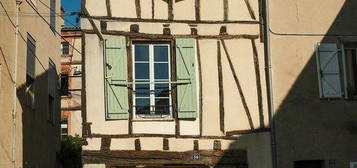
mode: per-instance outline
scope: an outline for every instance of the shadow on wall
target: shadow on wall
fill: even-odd
[[[274,117],[276,126],[277,160],[278,168],[330,168],[349,167],[350,161],[357,161],[357,101],[353,100],[337,99],[320,99],[319,94],[319,85],[316,58],[315,53],[311,51],[308,61],[300,73],[295,79],[283,101],[275,108],[276,112]],[[347,35],[354,35],[354,42],[357,42],[357,1],[346,0],[337,17],[327,32],[325,37],[321,40],[321,36],[285,35],[271,35],[274,37],[279,36],[277,41],[272,40],[274,50],[272,54],[273,64],[273,85],[275,93],[284,93],[283,88],[274,87],[284,85],[284,81],[275,79],[284,79],[298,70],[297,68],[293,69],[291,65],[300,64],[306,59],[304,53],[308,49],[314,48],[317,43],[341,43],[352,40]],[[270,155],[271,150],[269,133],[256,133],[242,136],[229,146],[229,149],[235,149],[238,147],[247,150],[248,167],[252,168],[261,167],[269,167],[272,165]],[[275,55],[274,51],[279,51],[284,57],[279,55]],[[220,161],[220,164],[224,165],[224,161]],[[288,66],[283,66],[288,63],[292,64]],[[278,61],[282,59],[291,61]],[[357,62],[354,63],[357,68]],[[311,46],[307,46],[310,42]]]
[[[294,168],[294,161],[315,160],[320,160],[327,168],[349,167],[349,161],[356,161],[357,155],[357,102],[353,100],[335,99],[319,99],[319,85],[315,52],[310,55],[309,60],[298,76],[280,105],[276,107],[275,121],[276,125],[277,152],[278,168]],[[283,55],[272,53],[273,64],[274,72],[272,77],[282,79],[298,69],[280,68],[290,62],[280,60],[296,60],[290,65],[303,63],[307,55],[303,55],[305,51],[313,48],[318,42],[325,43],[338,43],[347,39],[344,37],[337,37],[334,35],[353,35],[357,36],[357,1],[350,0],[346,0],[338,15],[327,32],[330,36],[326,36],[320,41],[320,37],[312,37],[293,35],[274,35],[278,40],[272,41],[275,52]],[[273,86],[283,86],[285,82],[278,80],[273,80]],[[274,88],[274,93],[285,93],[281,88]],[[355,61],[353,64],[357,65]]]
[[[52,167],[56,168],[58,165],[56,158],[56,152],[58,152],[60,147],[60,121],[59,98],[50,98],[48,91],[48,74],[47,71],[36,77],[33,84],[34,88],[31,90],[32,88],[26,84],[20,85],[17,90],[17,96],[21,105],[22,113],[22,123],[23,167],[26,168],[33,168]],[[32,92],[34,93],[34,98],[32,98]]]

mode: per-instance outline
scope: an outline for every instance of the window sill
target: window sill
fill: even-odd
[[[162,119],[156,118],[158,119],[144,119],[136,118],[138,119],[133,119],[132,122],[172,122],[176,120],[172,118],[166,118]]]

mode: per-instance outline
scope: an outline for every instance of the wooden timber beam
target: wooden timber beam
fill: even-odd
[[[252,131],[253,130],[241,130],[227,131],[226,134],[227,136],[240,135],[250,134],[254,133],[258,133],[269,132],[270,130],[270,128],[259,128],[261,129],[256,129]]]
[[[88,151],[86,150],[82,151],[82,159],[84,163],[89,164],[107,164],[115,166],[124,165],[149,165],[147,166],[154,165],[181,164],[185,165],[196,164],[207,165],[226,164],[230,164],[242,166],[247,166],[247,154],[246,150],[237,150],[204,150],[180,152],[160,151],[111,151],[107,152],[99,151]],[[193,159],[193,155],[198,155],[201,157],[198,159]]]
[[[263,106],[262,93],[262,87],[261,80],[260,69],[259,62],[258,53],[256,45],[255,40],[251,40],[251,44],[253,49],[253,56],[255,71],[256,80],[257,90],[258,108],[259,114],[260,128],[264,128],[265,127],[264,122]]]
[[[229,54],[224,40],[221,40],[221,42],[223,46],[227,59],[229,63],[229,66],[232,72],[233,77],[237,86],[244,109],[246,113],[251,130],[254,130],[254,127],[250,112],[249,108],[246,101],[242,88],[238,78],[233,64],[231,58]]]
[[[201,19],[200,16],[200,0],[195,0],[195,19],[198,23]]]
[[[155,0],[151,0],[151,3],[152,7],[151,5],[152,9],[152,19],[156,18],[155,17]]]
[[[223,85],[224,87],[223,80],[222,64],[221,53],[221,46],[219,41],[217,41],[217,59],[218,75],[219,93],[219,117],[220,127],[220,131],[224,134],[225,131],[224,126],[224,117],[225,116],[224,109],[224,90]]]
[[[199,128],[200,136],[202,136],[203,124],[203,117],[202,119],[203,113],[203,87],[202,70],[202,65],[200,47],[199,42],[200,41],[196,40],[197,55],[198,65],[199,81],[198,79],[199,85]]]
[[[107,14],[108,17],[112,17],[111,7],[110,2],[110,0],[106,0],[106,4]]]
[[[137,17],[137,18],[141,18],[141,7],[140,0],[135,0],[136,13]]]
[[[255,39],[259,38],[259,35],[237,34],[239,35],[220,34],[222,35],[193,35],[189,34],[185,35],[172,35],[156,34],[140,33],[132,32],[120,31],[106,30],[102,30],[102,32],[100,33],[107,35],[112,35],[127,36],[131,38],[138,38],[157,39],[165,39],[184,38],[188,38],[207,39]],[[94,33],[93,30],[83,30],[84,33],[90,33],[88,34]]]
[[[256,20],[256,18],[253,10],[250,4],[249,0],[244,0],[248,9],[250,15],[252,19]]]
[[[132,22],[138,23],[140,22],[159,23],[177,23],[196,24],[260,24],[259,21],[245,20],[229,20],[225,21],[219,20],[213,21],[215,20],[198,20],[200,21],[194,20],[178,20],[158,19],[154,19],[140,18],[136,18],[118,17],[98,16],[84,16],[81,18],[89,18],[98,20],[113,21]]]
[[[248,129],[250,130],[245,130],[227,131],[226,134],[227,132],[226,136],[208,136],[188,135],[177,135],[179,136],[172,134],[114,134],[116,135],[102,134],[94,133],[90,134],[90,137],[95,138],[103,138],[103,137],[119,139],[132,138],[136,138],[143,137],[141,138],[148,137],[158,137],[167,138],[186,139],[217,139],[232,140],[236,140],[240,138],[232,135],[241,135],[255,133],[258,131],[254,130]]]
[[[104,39],[101,33],[100,32],[100,31],[94,22],[93,19],[90,18],[90,15],[86,8],[82,9],[82,10],[84,14],[84,16],[87,16],[90,23],[95,33],[96,35],[97,33],[97,35],[102,42]]]
[[[224,21],[228,21],[229,11],[229,9],[228,0],[223,0],[224,14]]]
[[[173,1],[175,0],[167,0],[168,2],[168,20],[170,20],[170,21],[174,19],[173,8]]]

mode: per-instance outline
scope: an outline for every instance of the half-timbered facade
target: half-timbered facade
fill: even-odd
[[[141,0],[82,0],[83,17],[81,22],[83,31],[82,43],[84,81],[83,102],[83,135],[89,144],[83,147],[83,161],[86,168],[133,166],[204,167],[208,166],[249,167],[254,168],[271,166],[270,138],[268,120],[269,120],[266,99],[263,49],[259,1],[255,0]]]

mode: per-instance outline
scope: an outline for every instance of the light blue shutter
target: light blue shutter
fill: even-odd
[[[105,56],[105,80],[106,88],[105,86],[106,96],[106,119],[111,120],[119,120],[128,119],[129,115],[128,95],[127,80],[127,60],[126,43],[125,38],[119,37],[118,38],[105,40],[104,54]]]
[[[332,43],[322,43],[317,46],[316,50],[317,66],[319,82],[320,98],[342,98],[344,95],[344,84],[343,79],[344,79],[343,56],[343,49],[336,44]]]
[[[177,81],[182,84],[177,84],[177,102],[178,118],[183,119],[193,119],[197,117],[197,103],[196,80],[196,70],[195,72],[196,66],[196,40],[191,38],[186,38],[184,39],[176,39],[176,61],[177,77]]]

